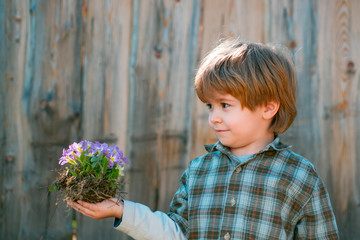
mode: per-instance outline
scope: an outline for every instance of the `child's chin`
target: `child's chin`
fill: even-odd
[[[231,144],[225,140],[223,140],[219,139],[220,143],[225,146],[231,148]]]

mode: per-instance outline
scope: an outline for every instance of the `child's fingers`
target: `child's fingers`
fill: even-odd
[[[107,199],[102,202],[98,203],[89,203],[82,201],[78,200],[77,202],[68,202],[69,206],[70,206],[78,212],[86,216],[90,217],[94,219],[101,219],[105,218],[110,217],[122,216],[122,204],[116,199]]]
[[[80,205],[78,203],[74,202],[67,202],[67,204],[75,210],[78,211],[80,210]]]
[[[76,202],[68,202],[68,205],[71,207],[75,210],[82,214],[86,215],[88,214],[88,210],[85,208],[80,204]]]
[[[75,207],[75,203],[73,202],[69,202],[68,200],[67,205],[76,210]]]
[[[88,209],[92,209],[94,204],[89,204],[91,203],[84,202],[80,200],[78,200],[77,203],[78,204],[83,207]]]
[[[73,202],[73,208],[80,213],[84,215],[89,217],[94,218],[94,212],[90,209],[85,206],[75,202],[74,204]]]

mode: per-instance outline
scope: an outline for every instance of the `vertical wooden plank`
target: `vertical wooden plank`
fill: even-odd
[[[188,1],[175,2],[172,7],[173,1],[165,1],[165,5],[163,23],[162,36],[156,42],[157,45],[162,45],[164,49],[164,54],[156,62],[158,70],[157,82],[163,82],[163,86],[158,90],[160,94],[158,96],[161,111],[157,141],[157,154],[161,156],[159,164],[159,193],[158,208],[164,211],[168,211],[168,207],[173,196],[178,186],[180,176],[185,169],[190,159],[191,139],[192,119],[194,99],[193,82],[197,60],[198,40],[200,9],[200,1]],[[168,15],[167,12],[166,8],[170,9]],[[166,25],[166,21],[169,21],[169,26]],[[161,96],[161,90],[164,96]]]
[[[56,167],[62,148],[67,146],[69,142],[73,142],[78,138],[80,122],[79,118],[81,106],[81,83],[80,79],[81,47],[81,6],[75,1],[46,2],[48,1],[37,2],[33,1],[29,6],[32,26],[28,48],[33,50],[28,52],[27,63],[28,70],[25,79],[25,89],[23,99],[28,98],[26,109],[31,135],[31,147],[33,151],[32,159],[26,160],[25,169],[30,169],[30,174],[26,173],[26,181],[30,182],[34,179],[38,179],[33,182],[43,183],[44,191],[54,178],[54,174],[41,174]],[[32,199],[31,204],[24,204],[25,208],[21,211],[28,212],[23,223],[32,235],[36,233],[35,229],[41,221],[50,221],[45,223],[45,229],[41,236],[45,238],[67,238],[72,234],[71,215],[69,211],[64,211],[65,203],[59,205],[57,209],[52,209],[55,202],[53,196],[47,198],[42,194],[38,194],[38,198],[33,196],[38,190],[36,184],[29,188],[28,196],[24,199]],[[45,220],[31,221],[36,215]],[[45,198],[47,201],[46,208],[44,208]],[[55,214],[53,220],[51,214]]]
[[[359,179],[358,175],[359,167],[359,133],[358,126],[360,122],[359,117],[359,70],[356,66],[359,61],[360,48],[359,39],[359,18],[355,12],[360,6],[358,1],[334,1],[329,4],[323,5],[319,5],[319,19],[320,23],[319,34],[319,42],[323,43],[319,46],[319,57],[321,60],[319,65],[320,89],[320,94],[319,102],[323,105],[321,125],[325,127],[321,129],[322,139],[322,154],[327,157],[322,159],[322,166],[331,165],[328,173],[333,200],[341,235],[345,239],[354,239],[360,234],[358,226],[360,222]]]
[[[69,212],[64,211],[64,204],[59,205],[57,209],[52,208],[55,203],[53,195],[46,195],[46,187],[54,180],[54,174],[48,170],[58,167],[57,160],[61,154],[61,149],[77,139],[79,132],[79,117],[81,106],[81,84],[80,80],[81,34],[81,8],[77,1],[62,1],[56,2],[40,1],[42,2],[32,1],[29,6],[29,26],[25,75],[22,99],[22,108],[24,112],[24,120],[28,125],[28,131],[25,135],[28,139],[30,148],[25,157],[23,179],[25,188],[21,210],[25,214],[21,218],[21,224],[24,228],[23,237],[38,238],[39,230],[42,238],[65,238],[70,236],[72,232],[71,220],[72,216]],[[50,214],[55,214],[53,218]],[[34,218],[36,215],[39,219]]]
[[[294,0],[286,1],[288,0],[278,0],[274,1],[266,1],[266,7],[264,12],[266,21],[265,26],[265,43],[279,43],[287,45],[290,41],[290,39],[294,38]],[[306,1],[308,6],[309,1]]]
[[[8,43],[6,50],[8,55],[8,64],[5,70],[6,79],[7,104],[5,110],[5,151],[9,161],[5,165],[4,183],[5,193],[2,197],[6,210],[4,216],[4,239],[20,239],[61,238],[72,237],[71,216],[64,211],[64,206],[60,204],[55,212],[55,196],[47,194],[47,186],[54,180],[54,173],[49,171],[57,166],[57,161],[65,142],[69,142],[76,134],[79,104],[79,65],[77,59],[80,55],[77,51],[80,47],[79,34],[76,27],[79,23],[76,17],[79,13],[75,1],[50,2],[26,1],[6,1],[6,23]]]
[[[200,8],[200,1],[170,1],[155,0],[151,1],[134,1],[133,31],[132,38],[133,42],[131,55],[130,78],[129,137],[129,156],[132,162],[130,171],[131,177],[129,199],[143,203],[154,209],[168,211],[169,204],[178,184],[179,177],[184,169],[189,156],[192,116],[192,104],[193,96],[192,83],[196,61],[197,47],[197,37]]]
[[[26,39],[21,30],[25,27],[26,33],[26,26],[21,22],[16,22],[13,18],[14,14],[19,21],[24,9],[28,4],[19,5],[13,4],[9,2],[3,2],[4,8],[0,8],[4,27],[1,38],[4,45],[1,45],[1,61],[5,78],[2,82],[6,84],[4,90],[4,107],[2,112],[4,113],[3,132],[4,140],[3,144],[2,167],[2,183],[1,187],[2,191],[1,202],[2,208],[1,223],[1,239],[11,238],[16,239],[20,236],[18,229],[23,231],[23,227],[15,229],[12,227],[21,216],[21,199],[22,195],[21,190],[21,174],[24,156],[22,147],[25,144],[18,144],[19,138],[18,133],[23,133],[25,126],[16,126],[19,121],[19,111],[14,111],[15,108],[21,108],[21,101],[17,96],[21,91],[23,80],[21,75],[24,71],[25,60],[17,57],[25,52]],[[12,65],[17,66],[16,69],[12,69]],[[19,61],[20,65],[14,65]]]
[[[352,175],[353,186],[354,192],[352,192],[350,203],[348,207],[346,220],[341,227],[342,227],[344,234],[343,239],[348,238],[348,239],[355,238],[360,235],[360,230],[358,226],[360,226],[360,179],[359,175],[360,171],[360,101],[360,41],[359,43],[360,35],[360,24],[356,24],[360,22],[360,16],[356,13],[360,8],[360,1],[352,0],[349,3],[349,38],[350,52],[348,60],[346,63],[346,70],[348,74],[351,85],[349,88],[348,97],[350,103],[350,116],[352,119],[352,124],[349,129],[354,135],[351,148],[353,152],[351,156],[353,162],[352,173],[356,175]]]
[[[0,73],[2,77],[0,83],[0,161],[0,239],[13,238],[17,235],[8,228],[7,221],[5,217],[9,215],[7,211],[8,203],[6,196],[11,194],[10,193],[13,187],[13,183],[8,178],[7,172],[13,172],[12,168],[13,166],[12,161],[14,153],[7,152],[6,143],[8,137],[8,115],[7,117],[9,103],[11,100],[11,96],[9,93],[10,85],[14,80],[13,76],[9,72],[10,64],[13,60],[11,58],[19,46],[14,46],[12,39],[15,30],[18,31],[13,25],[14,24],[9,17],[10,13],[14,7],[5,1],[0,1],[0,22],[4,24],[0,24]],[[18,215],[19,215],[19,210],[12,213]]]
[[[126,146],[128,93],[128,73],[130,42],[131,24],[132,1],[128,0],[124,1],[110,0],[103,1],[91,0],[83,1],[83,17],[84,21],[83,52],[84,57],[83,80],[83,95],[84,93],[82,115],[83,119],[82,124],[83,139],[104,142],[111,144],[116,144],[120,149],[125,150]],[[77,235],[78,239],[118,239],[126,236],[113,229],[113,219],[107,219],[99,221],[93,220],[87,217],[77,214]]]
[[[200,40],[200,54],[199,60],[205,57],[207,53],[213,49],[218,44],[220,39],[232,37],[239,38],[245,41],[250,41],[263,42],[265,37],[264,32],[265,24],[264,11],[265,5],[264,1],[258,0],[255,1],[245,0],[236,1],[232,0],[221,1],[215,0],[208,0],[203,1]],[[197,99],[196,100],[194,135],[194,141],[192,153],[194,157],[199,156],[205,153],[203,145],[217,142],[217,139],[213,132],[208,126],[208,111],[205,105]]]
[[[335,45],[336,27],[336,22],[335,18],[336,12],[336,3],[333,1],[324,6],[319,4],[319,42],[323,43],[319,47],[318,53],[319,57],[318,72],[319,70],[319,102],[320,122],[321,126],[320,130],[322,142],[320,164],[324,167],[319,170],[328,175],[330,177],[325,182],[330,185],[330,189],[335,209],[336,211],[338,205],[337,201],[340,196],[335,193],[336,186],[332,186],[333,180],[337,179],[332,173],[332,169],[334,168],[332,160],[332,142],[333,126],[332,128],[333,117],[330,117],[329,110],[333,104],[333,92],[334,87],[330,85],[337,82],[332,75],[338,71],[338,67],[331,63],[336,59],[334,51]]]

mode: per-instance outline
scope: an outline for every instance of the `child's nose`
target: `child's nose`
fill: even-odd
[[[220,123],[222,122],[222,120],[221,116],[218,111],[214,110],[209,114],[209,122],[213,124]]]

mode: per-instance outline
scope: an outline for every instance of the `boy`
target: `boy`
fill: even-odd
[[[106,200],[100,204],[76,203],[69,203],[73,208],[85,215],[97,219],[108,217],[116,217],[115,226],[136,239],[302,239],[339,239],[338,231],[328,194],[322,181],[309,161],[291,151],[289,146],[281,143],[277,136],[287,130],[296,116],[295,95],[295,72],[290,60],[281,53],[269,47],[259,44],[234,41],[225,41],[212,51],[201,63],[195,79],[195,86],[198,97],[209,107],[209,123],[219,140],[216,144],[205,146],[208,153],[192,161],[181,177],[181,185],[171,202],[169,215],[159,212],[152,212],[145,206],[128,201],[115,204],[115,199]]]

